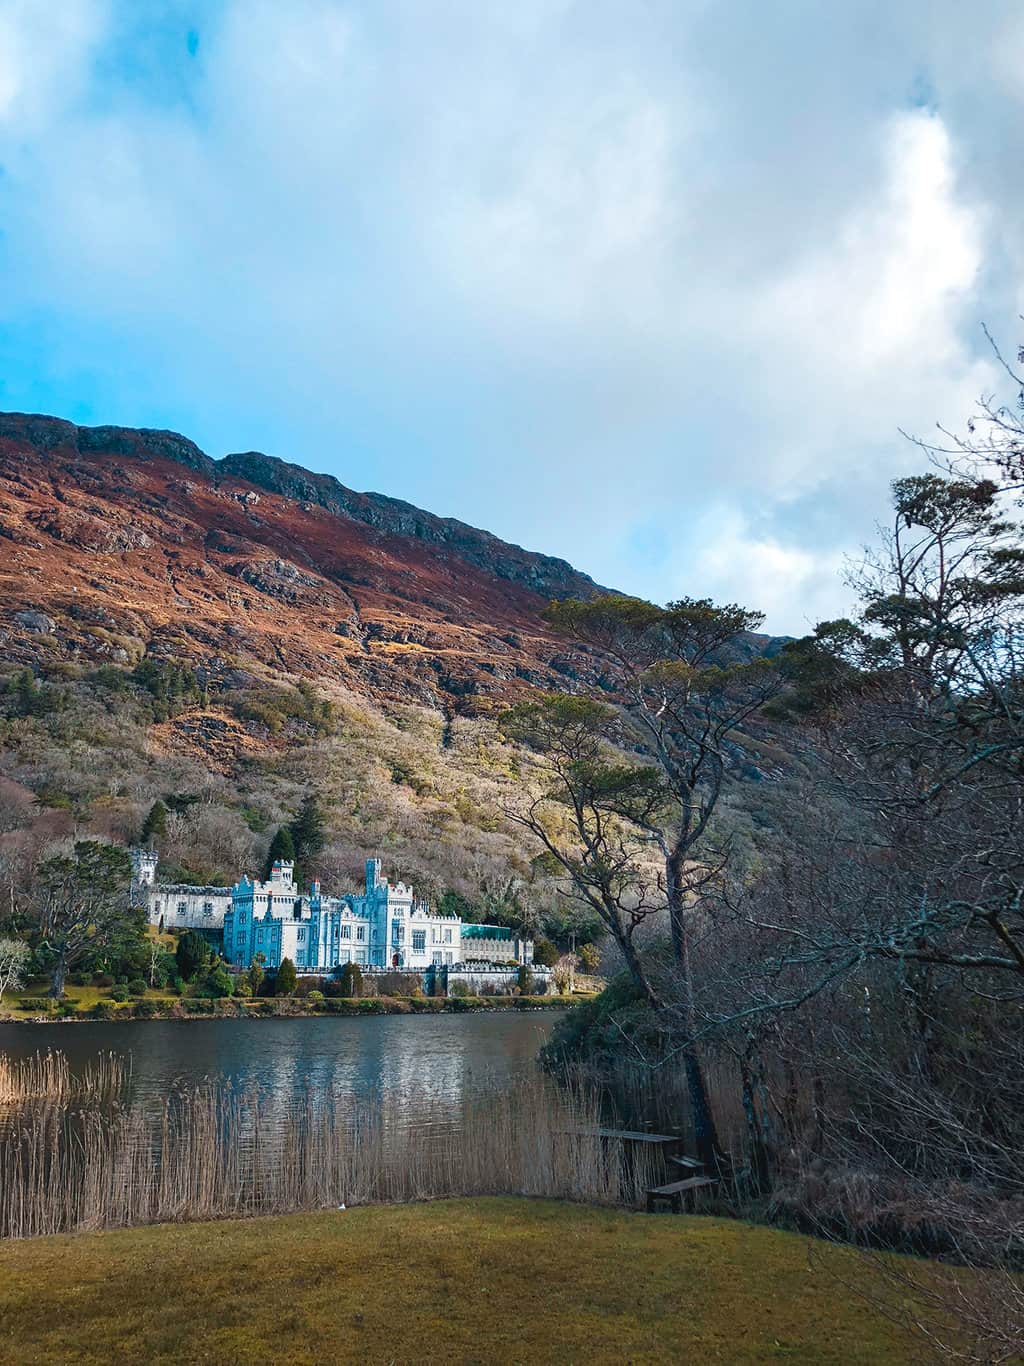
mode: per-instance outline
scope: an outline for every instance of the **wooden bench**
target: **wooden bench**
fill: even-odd
[[[715,1179],[707,1176],[696,1176],[647,1190],[647,1213],[653,1214],[658,1203],[668,1203],[672,1213],[682,1213],[684,1199],[688,1206],[692,1204],[697,1190],[715,1185]]]

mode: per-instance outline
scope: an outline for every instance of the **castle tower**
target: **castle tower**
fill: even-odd
[[[139,886],[154,886],[155,878],[158,861],[158,856],[155,851],[146,849],[131,849],[130,854],[133,872],[133,881]]]
[[[382,865],[380,858],[375,858],[366,860],[366,891],[368,895],[377,889],[383,883],[382,872],[381,873]]]

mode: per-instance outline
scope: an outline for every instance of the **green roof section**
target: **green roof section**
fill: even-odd
[[[480,924],[471,924],[463,923],[461,933],[463,939],[474,939],[481,938],[501,940],[511,940],[512,932],[509,927]]]

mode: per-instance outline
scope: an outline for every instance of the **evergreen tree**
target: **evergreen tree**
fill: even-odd
[[[281,962],[276,974],[275,991],[276,996],[288,996],[294,993],[297,983],[297,973],[295,965],[290,958],[284,957]]]
[[[359,965],[353,962],[349,962],[342,968],[339,979],[341,986],[341,995],[346,998],[356,998],[362,995],[363,977]]]
[[[140,834],[140,844],[149,845],[157,839],[166,837],[167,831],[167,808],[161,800],[157,799],[152,805],[143,824]]]
[[[302,882],[312,873],[312,864],[323,848],[325,843],[323,816],[316,794],[310,793],[304,799],[295,818],[289,827],[293,845],[296,868],[296,880]]]
[[[210,958],[210,950],[207,941],[197,931],[189,930],[178,941],[175,956],[179,976],[186,982],[193,980],[199,970]]]
[[[270,844],[264,865],[262,878],[264,882],[270,879],[273,864],[277,861],[294,862],[295,854],[293,839],[289,827],[283,826],[277,831]]]
[[[539,967],[553,967],[561,957],[561,954],[551,940],[539,940],[534,945],[534,962]]]

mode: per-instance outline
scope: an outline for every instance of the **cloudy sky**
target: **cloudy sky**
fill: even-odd
[[[1024,10],[1010,0],[772,0],[161,0],[0,0],[0,408],[51,412],[83,422],[172,427],[215,454],[258,448],[570,559],[602,582],[661,601],[690,593],[764,609],[772,630],[796,632],[847,603],[838,571],[884,512],[887,479],[921,464],[897,430],[961,424],[979,394],[999,385],[980,327],[984,320],[1012,352],[1023,329]]]

